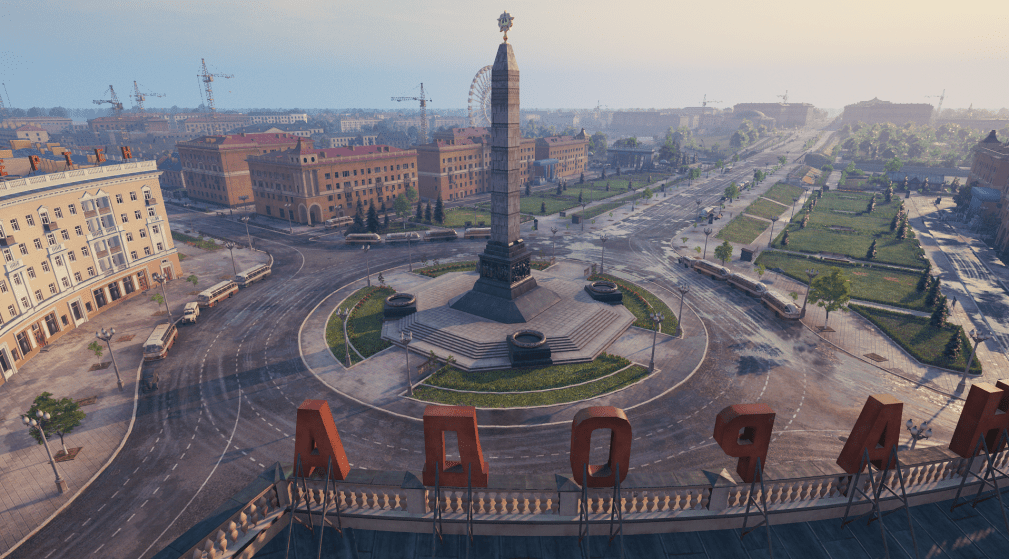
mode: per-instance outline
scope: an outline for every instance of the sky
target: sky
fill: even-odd
[[[165,98],[147,98],[146,106],[194,107],[202,103],[198,74],[202,57],[212,72],[234,75],[214,80],[214,97],[218,110],[241,108],[413,108],[417,105],[390,101],[391,96],[416,96],[423,81],[431,110],[466,107],[470,84],[481,67],[491,64],[501,37],[495,21],[505,8],[516,19],[509,35],[521,72],[522,108],[667,108],[699,105],[705,95],[718,108],[741,102],[775,102],[787,91],[789,100],[831,109],[874,97],[895,102],[936,104],[945,89],[944,108],[999,108],[1008,106],[1009,6],[996,0],[951,2],[892,0],[817,2],[786,0],[701,2],[581,0],[467,0],[198,0],[121,1],[117,0],[4,0],[0,5],[5,40],[0,47],[0,79],[6,87],[5,103],[17,107],[94,107],[112,84],[128,109],[135,79],[144,92],[165,94]]]

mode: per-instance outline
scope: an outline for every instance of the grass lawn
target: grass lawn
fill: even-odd
[[[920,274],[880,267],[858,266],[827,262],[817,258],[810,258],[773,251],[763,251],[755,262],[769,268],[780,268],[787,275],[805,284],[808,280],[805,269],[817,269],[821,275],[827,274],[830,268],[837,267],[843,270],[852,280],[852,298],[927,312],[932,310],[925,305],[926,293],[917,293],[916,287]]]
[[[373,286],[360,289],[347,298],[343,306],[353,308],[348,326],[348,333],[355,348],[364,356],[368,357],[390,346],[390,343],[381,339],[382,314],[384,299],[395,292],[392,288]],[[329,318],[326,328],[326,342],[334,356],[345,365],[346,350],[344,340],[342,320],[335,311]],[[351,363],[359,362],[360,358],[351,350]],[[367,296],[369,300],[358,306]]]
[[[428,386],[419,386],[414,391],[414,397],[420,400],[450,405],[470,405],[478,407],[495,408],[537,406],[578,401],[598,396],[630,385],[648,376],[647,367],[633,366],[615,375],[579,386],[541,392],[518,394],[485,394],[470,392],[451,392]]]
[[[743,244],[751,244],[770,224],[766,221],[743,215],[738,215],[727,225],[720,230],[716,236],[717,238]]]
[[[478,227],[479,222],[484,222],[485,226],[490,226],[490,213],[472,208],[450,208],[445,211],[444,227],[459,228],[464,227],[467,221],[471,222],[473,227]]]
[[[596,206],[587,208],[583,211],[577,213],[586,219],[593,218],[603,214],[606,214],[630,202],[630,200],[604,203]]]
[[[559,388],[590,381],[609,374],[629,365],[630,361],[622,357],[603,353],[594,361],[586,363],[550,366],[539,368],[510,369],[490,371],[466,372],[454,368],[442,369],[426,380],[425,384],[438,387],[480,392],[518,392]]]
[[[775,202],[762,198],[758,198],[743,211],[747,214],[772,220],[781,216],[783,212],[790,210],[790,207],[784,206]]]
[[[327,344],[335,357],[346,365],[345,361],[346,351],[343,332],[343,321],[339,316],[337,312],[333,312],[327,322],[326,331],[326,336]],[[345,307],[353,307],[366,295],[368,290],[373,288],[365,288],[355,292],[346,299],[342,306]],[[351,355],[352,363],[360,361],[356,354],[351,350]]]
[[[949,324],[942,328],[937,328],[931,325],[928,317],[922,317],[859,305],[848,305],[852,310],[858,313],[880,328],[883,332],[921,362],[962,372],[969,358],[972,345],[960,326]],[[961,337],[961,351],[959,356],[952,361],[944,356],[944,350],[950,338],[955,334]],[[980,362],[975,359],[971,366],[971,374],[981,374],[982,370]]]
[[[665,303],[653,294],[641,287],[606,274],[596,274],[589,277],[589,281],[606,280],[616,283],[623,294],[623,305],[635,315],[636,319],[633,325],[648,330],[655,330],[654,324],[649,317],[649,312],[659,311],[665,316],[665,320],[662,324],[660,332],[671,333],[677,331],[678,319]]]
[[[800,197],[804,190],[801,187],[789,185],[784,183],[778,183],[767,190],[762,196],[769,199],[774,200],[783,204],[791,205],[793,198]]]
[[[455,262],[444,264],[439,264],[413,270],[414,272],[423,275],[434,278],[452,272],[470,272],[476,270],[477,261],[465,261],[461,262]],[[550,265],[549,261],[543,261],[531,260],[531,268],[538,270],[542,270],[546,268]]]
[[[173,240],[185,243],[200,249],[212,251],[222,249],[224,248],[223,244],[218,244],[212,240],[203,241],[202,237],[195,237],[173,231],[172,232],[172,236]]]

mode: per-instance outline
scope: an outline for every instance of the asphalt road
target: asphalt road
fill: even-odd
[[[421,423],[401,420],[332,395],[302,367],[297,344],[298,329],[308,312],[333,290],[366,274],[361,253],[332,241],[314,241],[253,227],[257,245],[274,254],[273,276],[200,315],[199,324],[184,327],[171,358],[150,366],[160,374],[160,390],[142,397],[134,430],[116,462],[63,513],[13,553],[11,557],[149,557],[198,521],[274,462],[292,462],[295,409],[306,398],[328,399],[353,467],[394,470],[423,468]],[[692,286],[687,302],[702,316],[711,338],[709,354],[695,375],[667,398],[635,408],[629,415],[634,428],[632,468],[677,471],[735,467],[710,439],[716,413],[730,404],[759,401],[769,403],[778,414],[769,462],[834,460],[868,393],[890,392],[905,400],[905,417],[935,418],[933,442],[948,441],[957,412],[941,396],[912,386],[832,348],[798,324],[782,321],[765,312],[758,302],[671,264],[670,239],[691,220],[698,204],[713,205],[729,181],[749,178],[753,168],[776,160],[778,153],[766,153],[735,165],[735,171],[684,187],[617,227],[607,247],[607,262],[670,289],[682,279]],[[567,472],[570,426],[481,430],[481,442],[494,473]],[[245,237],[244,225],[191,213],[169,216],[170,221],[199,221],[199,230],[237,240]],[[599,240],[587,234],[558,238],[558,255],[596,260]],[[423,247],[429,259],[479,253],[484,242],[460,241]],[[371,272],[406,264],[406,247],[378,247],[370,252]],[[780,149],[796,153],[812,131]],[[533,248],[549,249],[550,238],[530,239]],[[602,458],[602,442],[594,445],[592,460]]]

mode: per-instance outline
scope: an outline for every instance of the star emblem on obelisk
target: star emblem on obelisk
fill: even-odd
[[[504,41],[507,42],[507,34],[508,30],[512,27],[514,18],[506,11],[501,14],[498,20],[499,29],[504,33]]]

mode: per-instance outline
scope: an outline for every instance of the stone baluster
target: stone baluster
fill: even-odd
[[[228,539],[233,543],[237,541],[241,535],[238,525],[235,521],[231,521],[228,525]]]
[[[208,538],[204,543],[204,554],[207,559],[216,559],[218,556],[217,550],[215,549],[215,545],[213,541]]]

